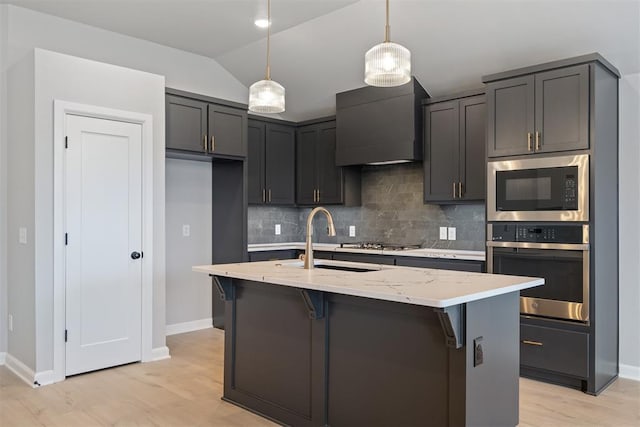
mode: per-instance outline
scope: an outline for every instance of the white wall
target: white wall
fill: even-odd
[[[619,164],[620,223],[619,227],[620,245],[620,295],[619,299],[620,311],[620,375],[640,379],[640,223],[640,73],[623,76],[620,82],[620,141]]]
[[[0,3],[0,364],[7,347],[7,330],[6,326],[7,312],[6,264],[6,234],[7,178],[6,143],[6,117],[7,93],[6,74],[7,52],[7,6]]]
[[[0,5],[0,45],[7,47],[0,52],[4,66],[2,70],[24,65],[36,47],[166,76],[166,86],[245,103],[249,91],[214,60],[141,40],[10,5]],[[38,280],[37,289],[15,283],[9,292],[3,289],[6,283],[0,262],[0,331],[0,352],[16,350],[29,368],[39,371],[51,369],[52,334],[46,322],[51,317],[50,256],[51,196],[41,184],[51,178],[52,162],[49,156],[50,147],[45,147],[44,151],[38,151],[29,166],[33,171],[37,162],[37,183],[31,188],[38,193],[38,199],[31,213],[37,227],[39,239],[34,251],[38,261],[37,269],[32,268],[28,274],[35,274]],[[129,87],[126,92],[106,93],[102,89],[109,88],[103,82],[116,83],[106,74],[98,80],[91,73],[104,73],[108,68],[81,61],[81,68],[90,74],[83,74],[73,71],[74,58],[57,63],[69,62],[53,74],[41,73],[40,87],[49,88],[40,94],[45,98],[58,97],[71,101],[98,104],[109,107],[141,111],[140,92],[148,90]],[[154,347],[164,345],[165,312],[164,259],[165,214],[164,203],[164,148],[155,151],[156,169],[154,203],[156,203],[155,218],[156,254],[160,262],[155,262],[154,279],[160,287],[154,294]],[[3,165],[10,140],[3,132],[8,114],[0,114],[0,252],[4,242],[11,244],[14,232],[8,233],[3,214],[10,205],[6,201],[7,194],[21,187],[13,181],[5,191],[7,169]],[[7,327],[4,309],[9,293],[28,305],[25,310],[18,310],[26,320],[18,322],[24,327],[37,316],[37,346],[33,330],[24,334],[14,331],[7,346],[3,347],[3,334]],[[52,130],[50,116],[53,106],[41,104],[38,109],[38,116],[47,119],[37,124],[37,142],[42,141]],[[162,114],[154,119],[154,135],[164,137],[164,88],[150,97],[156,106],[162,104]],[[176,302],[178,310],[194,312],[194,320],[198,320],[200,299],[191,301],[182,298]],[[75,83],[61,76],[63,72],[75,76]],[[18,352],[17,339],[24,341]],[[150,111],[149,103],[142,109]],[[1,96],[0,107],[6,97]],[[8,111],[15,107],[10,102]],[[27,279],[21,276],[19,282]]]
[[[166,317],[168,326],[179,331],[181,324],[201,320],[203,325],[211,325],[212,307],[211,301],[212,295],[211,279],[205,275],[190,271],[193,265],[211,264],[212,255],[212,170],[211,163],[172,159],[166,159],[166,234],[167,248],[166,252],[167,296]],[[190,225],[190,237],[183,236],[183,225]],[[193,301],[194,304],[184,305],[180,301]]]

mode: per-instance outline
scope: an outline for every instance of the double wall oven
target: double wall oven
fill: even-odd
[[[512,160],[492,161],[488,163],[487,224],[487,270],[491,273],[543,277],[546,285],[521,292],[520,301],[521,314],[589,323],[589,265],[590,255],[589,232],[589,155],[576,155]]]

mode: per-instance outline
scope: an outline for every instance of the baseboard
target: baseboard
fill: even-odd
[[[169,352],[169,348],[166,346],[162,346],[164,347],[153,348],[152,351],[152,357],[150,361],[157,361],[161,360],[170,359],[171,357]]]
[[[166,334],[167,336],[200,330],[210,328],[212,327],[212,318],[205,318],[205,319],[168,325],[166,327]]]
[[[0,352],[0,366],[5,365],[7,352]]]
[[[55,374],[54,370],[46,370],[48,371],[37,372],[34,377],[34,386],[43,386],[52,384],[55,382],[54,377],[55,379]]]
[[[34,383],[35,379],[35,372],[19,360],[10,354],[6,353],[5,365],[6,367],[31,387],[37,387]]]
[[[630,379],[637,381],[640,381],[640,366],[629,365],[623,364],[619,364],[619,377]]]

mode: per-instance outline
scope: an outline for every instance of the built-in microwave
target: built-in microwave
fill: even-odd
[[[487,171],[487,221],[589,221],[589,155],[584,155],[541,157],[526,159],[489,161]]]

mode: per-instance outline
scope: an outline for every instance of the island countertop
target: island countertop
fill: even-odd
[[[307,289],[431,307],[443,308],[530,288],[544,284],[544,279],[540,278],[419,268],[404,267],[339,261],[316,260],[316,265],[326,265],[347,268],[361,268],[373,271],[362,272],[342,271],[319,268],[308,270],[302,269],[302,261],[292,260],[272,261],[194,266],[191,270],[211,275],[262,282],[303,289]]]

